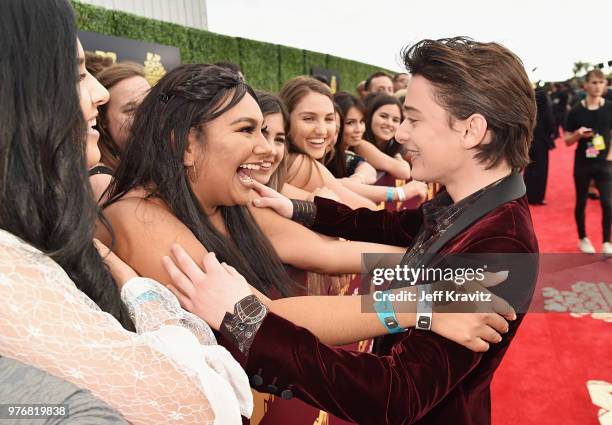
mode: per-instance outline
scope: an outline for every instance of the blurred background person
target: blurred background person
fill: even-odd
[[[536,88],[536,105],[537,109],[536,124],[533,135],[533,141],[529,149],[530,162],[526,168],[524,174],[524,178],[527,190],[527,194],[528,202],[533,205],[545,205],[545,195],[548,173],[549,150],[554,148],[554,140],[558,135],[558,128],[553,114],[553,110],[550,98],[544,88]]]
[[[606,81],[603,72],[599,69],[593,69],[586,74],[584,87],[587,97],[578,103],[568,114],[567,125],[567,132],[564,137],[567,147],[576,144],[574,167],[574,178],[576,194],[575,216],[579,237],[578,248],[585,253],[596,253],[595,249],[586,234],[585,221],[585,212],[589,186],[589,182],[593,179],[599,191],[599,195],[602,211],[602,221],[603,241],[602,252],[606,255],[612,255],[612,245],[610,241],[610,229],[612,218],[612,157],[610,146],[612,123],[612,103],[607,102],[602,96],[606,88]]]
[[[106,56],[102,56],[92,52],[86,50],[85,54],[86,62],[86,67],[89,73],[96,77],[102,70],[111,66],[114,62],[110,57]]]
[[[367,92],[365,88],[366,83],[365,79],[358,84],[356,89],[360,99],[362,100],[367,96]]]
[[[110,183],[112,176],[117,168],[122,154],[126,146],[132,122],[133,113],[151,87],[145,77],[145,72],[143,67],[135,63],[129,62],[121,62],[113,65],[99,72],[97,79],[108,91],[110,95],[110,101],[99,108],[99,115],[97,119],[97,127],[100,133],[100,137],[98,143],[101,155],[101,161],[89,171],[91,183],[95,198],[98,201]]]
[[[374,73],[369,76],[365,83],[365,90],[367,94],[378,93],[380,92],[385,93],[392,95],[394,91],[393,80],[391,76],[387,73],[383,71],[379,71]]]
[[[410,80],[410,75],[407,73],[399,73],[393,76],[393,87],[394,93],[395,93],[400,90],[404,89],[405,90]]]

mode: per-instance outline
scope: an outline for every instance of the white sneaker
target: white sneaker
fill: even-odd
[[[595,254],[596,251],[591,242],[587,237],[586,237],[579,240],[578,247],[583,253],[591,254]]]
[[[602,246],[602,254],[605,256],[612,256],[612,243],[608,242],[604,242]]]

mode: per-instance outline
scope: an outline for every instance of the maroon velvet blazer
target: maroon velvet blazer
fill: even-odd
[[[294,395],[304,401],[344,419],[365,425],[435,424],[440,425],[462,424],[479,425],[490,424],[490,382],[522,319],[522,315],[510,325],[510,330],[499,344],[493,344],[487,353],[475,353],[432,332],[413,330],[400,334],[384,337],[390,350],[383,355],[349,351],[330,347],[319,342],[312,333],[270,313],[264,320],[252,344],[245,367],[255,389],[287,397]],[[418,210],[406,210],[401,212],[371,211],[366,209],[350,210],[347,206],[316,197],[318,211],[313,230],[327,234],[352,239],[408,246],[421,225],[422,217]],[[538,249],[526,197],[499,206],[446,244],[439,253],[537,253]],[[319,315],[327,312],[312,312]]]

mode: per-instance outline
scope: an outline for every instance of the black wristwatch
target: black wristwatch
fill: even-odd
[[[220,330],[221,334],[227,338],[246,356],[258,330],[267,314],[269,309],[254,295],[250,295],[238,301],[235,305],[233,313],[226,313],[221,324]]]

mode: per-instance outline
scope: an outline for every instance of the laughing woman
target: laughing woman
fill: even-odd
[[[320,81],[310,77],[302,76],[289,80],[280,91],[279,96],[286,106],[290,115],[290,130],[288,136],[288,183],[310,192],[325,186],[339,196],[341,202],[353,208],[366,207],[370,209],[376,209],[376,205],[368,199],[348,189],[338,180],[331,173],[320,161],[323,157],[336,136],[336,121],[333,97],[328,87]]]
[[[364,141],[352,145],[355,152],[362,156],[378,170],[385,171],[397,178],[406,179],[411,179],[411,171],[409,163],[402,158],[401,145],[395,142],[394,135],[402,119],[401,105],[396,97],[381,93],[371,97],[368,101],[365,113],[365,126]]]
[[[219,258],[233,266],[252,281],[257,289],[272,297],[284,296],[296,292],[283,267],[283,263],[300,269],[322,273],[356,273],[361,270],[361,252],[402,252],[398,247],[357,242],[331,241],[267,209],[248,208],[254,176],[271,162],[272,147],[262,133],[266,131],[255,93],[234,73],[215,66],[185,65],[168,73],[152,89],[136,112],[129,143],[115,177],[104,215],[112,222],[116,237],[115,252],[141,275],[168,283],[168,277],[161,263],[162,256],[169,254],[172,243],[180,242],[194,258],[199,258],[207,251],[214,251]],[[110,244],[111,236],[100,225],[99,237]],[[296,249],[296,240],[300,242],[300,250]]]

